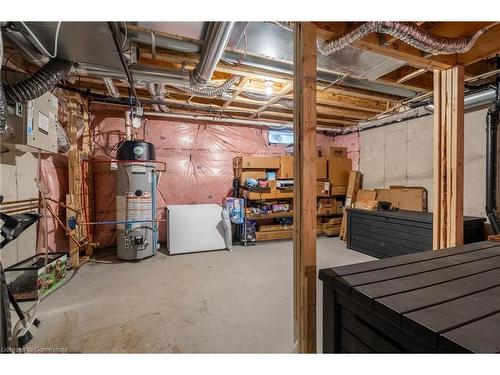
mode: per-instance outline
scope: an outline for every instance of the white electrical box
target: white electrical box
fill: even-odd
[[[57,153],[57,137],[55,124],[58,119],[58,101],[57,97],[48,92],[37,98],[24,103],[16,103],[15,107],[8,106],[7,124],[9,127],[9,133],[0,136],[1,145],[9,149],[12,147],[24,152],[34,152],[40,150],[43,152]]]

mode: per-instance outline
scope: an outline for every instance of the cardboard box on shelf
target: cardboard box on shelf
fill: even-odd
[[[281,179],[292,179],[294,175],[293,170],[294,172],[294,160],[293,156],[286,155],[284,156],[280,156],[279,159],[279,168],[276,175],[276,178]]]
[[[340,157],[334,157],[328,159],[328,176],[330,182],[332,186],[347,186],[349,181],[349,175],[352,168],[352,164],[351,159]]]
[[[256,240],[259,241],[269,240],[284,239],[289,239],[293,238],[293,229],[285,229],[287,230],[283,230],[264,232],[256,232]]]
[[[331,196],[335,196],[346,195],[347,190],[347,186],[345,185],[343,186],[331,186],[330,189],[330,194]]]
[[[235,173],[235,177],[239,177],[240,179],[240,183],[242,186],[245,185],[245,182],[247,178],[260,179],[266,178],[266,171],[264,170],[242,170],[240,169],[238,173]],[[239,172],[239,176],[237,175]]]
[[[233,160],[233,168],[238,169],[279,169],[280,164],[279,157],[275,156],[243,156],[241,157],[235,157]]]
[[[330,195],[330,182],[328,181],[317,181],[317,194],[316,192],[317,197],[329,197]]]
[[[328,179],[328,158],[326,157],[316,157],[316,177],[318,180],[323,179]]]
[[[325,199],[319,199],[317,213],[320,215],[326,215],[333,214],[342,213],[342,202],[337,200],[334,198],[329,198]]]
[[[288,230],[293,229],[293,224],[288,225],[276,224],[268,224],[266,225],[260,225],[258,228],[258,232],[270,232],[275,231]]]

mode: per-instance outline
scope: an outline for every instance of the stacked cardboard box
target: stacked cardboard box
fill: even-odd
[[[330,146],[327,151],[322,151],[327,153],[328,161],[328,178],[330,182],[330,193],[332,196],[341,195],[345,195],[347,191],[347,187],[349,179],[349,175],[352,168],[352,164],[351,159],[347,158],[347,148]]]

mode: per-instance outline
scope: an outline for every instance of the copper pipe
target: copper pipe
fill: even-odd
[[[62,202],[60,202],[50,198],[44,198],[47,200],[57,204],[62,207],[66,209],[70,210],[76,213],[79,213],[79,211],[72,208],[68,206]]]
[[[3,202],[2,201],[1,206],[6,205],[22,203],[28,202],[39,201],[39,199],[37,198],[29,198],[31,199],[26,199],[22,200],[12,201]]]
[[[80,243],[67,228],[62,222],[55,214],[49,206],[47,205],[46,207],[48,210],[57,221],[62,227],[66,233],[66,234],[70,236],[72,240],[76,243],[79,248],[83,247],[83,244]]]

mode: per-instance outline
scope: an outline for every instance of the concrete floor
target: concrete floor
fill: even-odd
[[[159,253],[152,258],[136,263],[118,261],[112,252],[98,255],[96,262],[85,264],[69,282],[41,303],[37,315],[42,322],[29,346],[41,348],[63,348],[71,352],[164,352],[187,353],[262,353],[293,352],[292,285],[292,241],[263,244],[251,247],[236,247],[232,252],[222,251],[171,256]],[[345,244],[337,238],[319,238],[318,243],[318,269],[372,260],[375,258],[346,249]],[[318,352],[321,352],[321,282],[318,280]]]

